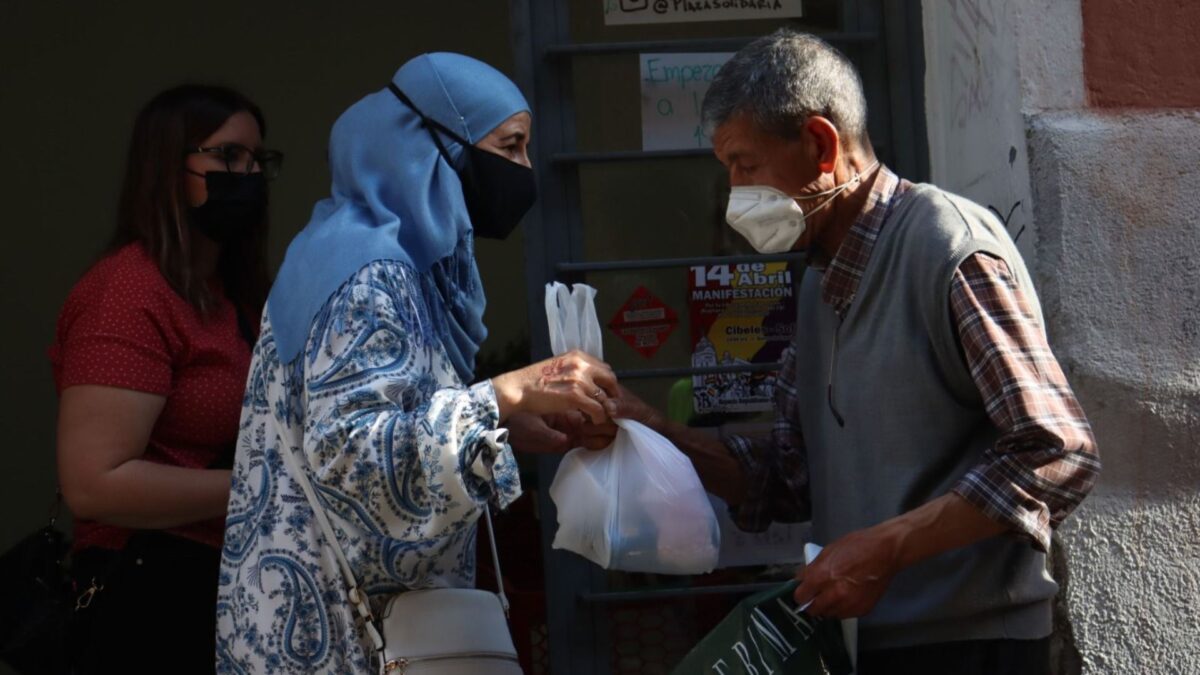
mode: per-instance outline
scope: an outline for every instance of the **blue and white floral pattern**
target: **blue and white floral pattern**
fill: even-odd
[[[256,347],[245,396],[224,541],[217,610],[217,673],[368,673],[378,669],[346,594],[346,585],[298,483],[288,473],[280,452],[295,452],[320,496],[354,571],[377,611],[391,594],[408,589],[474,586],[476,522],[489,499],[502,508],[521,494],[517,467],[503,429],[498,428],[498,409],[490,382],[464,387],[442,349],[416,274],[400,262],[379,261],[366,266],[333,295],[314,321],[305,352],[290,365],[278,362],[267,312]]]

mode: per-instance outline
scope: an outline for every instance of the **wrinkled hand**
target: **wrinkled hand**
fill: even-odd
[[[623,386],[617,385],[617,394],[606,403],[606,409],[611,419],[630,419],[641,423],[661,433],[665,420],[664,416],[657,410],[643,401]]]
[[[580,414],[567,420],[568,428],[558,427],[570,435],[573,440],[573,447],[581,447],[591,450],[602,450],[611,446],[618,430],[617,426],[610,418],[598,424],[592,422]],[[606,403],[606,408],[610,406],[611,400]]]
[[[864,616],[872,610],[888,587],[898,568],[899,549],[894,539],[878,527],[853,532],[829,544],[810,565],[797,571],[797,577],[801,582],[794,592],[795,601],[801,606],[812,601],[807,611],[810,615],[820,617],[851,618]]]
[[[582,440],[581,445],[590,449],[603,449],[611,445],[619,428],[613,420],[620,419],[633,419],[661,433],[664,419],[660,413],[622,386],[618,385],[618,395],[605,401],[605,407],[610,418],[598,424],[584,420],[580,433]]]
[[[579,350],[574,351],[493,378],[492,383],[495,390],[502,423],[513,413],[524,412],[539,415],[551,415],[579,411],[594,423],[600,424],[609,418],[604,405],[605,401],[618,393],[617,380],[610,367],[603,362]]]

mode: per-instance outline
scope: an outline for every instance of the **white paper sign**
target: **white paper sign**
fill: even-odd
[[[604,0],[605,25],[617,25],[761,19],[773,19],[789,17],[798,17],[802,15],[801,0]]]
[[[642,111],[642,150],[669,150],[711,147],[711,140],[704,134],[700,114],[701,102],[719,68],[732,57],[732,53],[689,53],[667,54],[640,54],[640,72]]]
[[[716,496],[708,494],[719,523],[721,540],[718,562],[718,568],[790,563],[799,563],[804,560],[804,544],[811,540],[811,527],[809,523],[772,523],[766,531],[759,533],[751,533],[739,530],[730,517],[726,503]]]

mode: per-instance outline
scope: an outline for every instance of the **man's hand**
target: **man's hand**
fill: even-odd
[[[662,434],[665,428],[665,419],[660,412],[647,404],[623,386],[617,384],[617,395],[604,403],[610,419],[630,419],[637,421]]]
[[[794,592],[794,598],[800,606],[813,601],[806,611],[813,616],[844,618],[860,617],[870,612],[885,592],[897,570],[898,546],[893,538],[879,532],[877,527],[850,533],[826,546],[811,564],[796,573],[801,583]]]
[[[574,420],[578,422],[578,426],[570,431],[579,441],[580,446],[594,450],[604,449],[611,445],[619,428],[614,420],[619,419],[630,419],[640,422],[662,434],[664,426],[661,414],[635,396],[622,386],[617,384],[617,396],[606,400],[604,406],[610,418],[597,425],[581,415]]]
[[[589,450],[602,450],[611,446],[619,428],[611,418],[600,424],[594,424],[581,415],[576,415],[565,421],[569,433],[574,440],[574,447],[583,447]]]
[[[812,600],[808,612],[813,615],[846,618],[863,616],[873,609],[898,571],[943,552],[963,547],[1005,532],[1009,527],[990,518],[959,495],[950,492],[917,508],[872,527],[851,533],[829,544],[807,568],[798,572],[797,577],[801,582],[793,595],[800,606]]]

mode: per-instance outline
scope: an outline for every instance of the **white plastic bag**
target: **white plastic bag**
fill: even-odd
[[[558,355],[577,349],[602,360],[603,358],[601,329],[594,305],[596,289],[584,284],[574,284],[572,290],[562,283],[555,282],[546,284],[545,303],[552,353]]]
[[[634,420],[617,420],[619,430],[612,446],[599,452],[577,448],[564,456],[549,492],[558,510],[558,527],[552,547],[572,551],[607,569],[668,574],[697,574],[713,570],[718,560],[720,538],[718,520],[690,460],[663,436]],[[546,305],[552,350],[556,355],[578,348],[602,359],[600,326],[594,308],[595,289],[579,283],[570,292],[562,283],[547,284]]]

